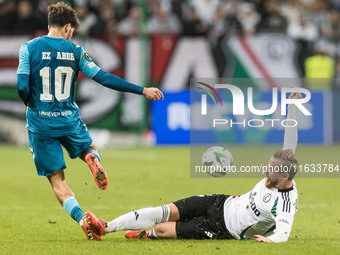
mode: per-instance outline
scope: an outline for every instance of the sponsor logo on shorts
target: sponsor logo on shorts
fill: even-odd
[[[207,231],[205,231],[206,236],[210,237],[208,238],[213,238],[213,237],[215,234],[211,232]]]

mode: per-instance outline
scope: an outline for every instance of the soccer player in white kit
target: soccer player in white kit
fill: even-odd
[[[177,238],[184,239],[255,239],[259,242],[286,242],[289,237],[297,207],[298,195],[295,183],[293,179],[298,168],[299,163],[294,154],[297,144],[297,127],[286,127],[285,132],[283,149],[275,152],[269,161],[266,176],[252,190],[245,194],[237,196],[219,195],[211,195],[195,196],[183,199],[170,204],[157,207],[147,208],[133,211],[119,217],[110,222],[106,222],[105,234],[118,231],[131,230],[124,235],[128,238],[168,238],[173,239]],[[295,105],[289,105],[287,119],[295,119]],[[300,93],[291,93],[290,99],[302,98]],[[152,229],[144,230],[154,225]]]

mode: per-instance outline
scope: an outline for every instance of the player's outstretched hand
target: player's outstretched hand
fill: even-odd
[[[270,239],[261,235],[254,235],[254,237],[255,237],[257,242],[265,242],[269,243],[272,242]]]
[[[157,101],[161,99],[164,100],[164,96],[162,92],[157,88],[156,88],[150,87],[152,88],[144,88],[142,95],[146,98],[150,100]]]
[[[289,97],[289,99],[298,99],[302,98],[302,97],[301,93],[299,93],[293,92],[295,93],[291,93]],[[291,88],[294,88],[296,86],[294,85],[290,85]]]

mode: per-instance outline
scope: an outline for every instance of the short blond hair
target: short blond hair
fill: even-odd
[[[280,160],[280,165],[289,169],[288,173],[289,175],[288,179],[292,179],[294,178],[299,167],[299,162],[295,154],[292,150],[288,149],[284,150],[279,150],[274,153],[272,157],[272,158],[276,160]]]

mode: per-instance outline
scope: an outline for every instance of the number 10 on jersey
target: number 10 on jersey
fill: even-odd
[[[55,88],[54,95],[57,100],[60,101],[66,101],[70,96],[70,92],[72,80],[74,72],[72,68],[70,67],[59,66],[59,67],[55,69],[55,82],[54,80]],[[44,102],[50,102],[54,100],[53,98],[53,94],[51,94],[51,68],[49,67],[44,67],[44,68],[40,70],[40,75],[42,79],[43,94],[40,95],[40,100]],[[65,75],[65,79],[63,79],[64,77]]]

